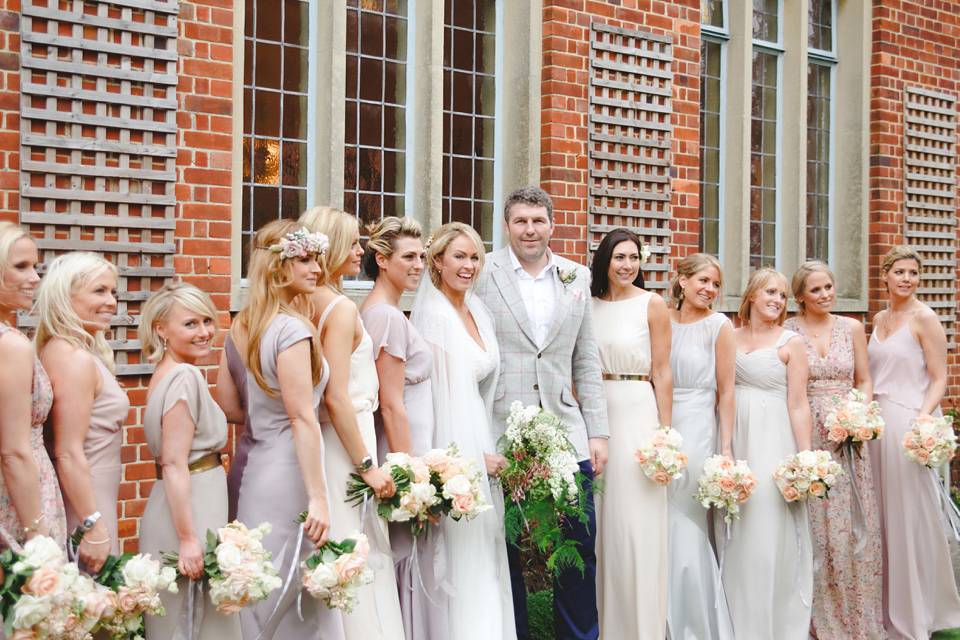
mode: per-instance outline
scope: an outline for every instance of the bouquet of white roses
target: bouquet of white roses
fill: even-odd
[[[436,506],[431,509],[431,513],[447,514],[456,521],[462,518],[470,520],[493,507],[486,502],[482,489],[483,476],[476,460],[462,458],[455,442],[446,449],[434,449],[425,453],[420,459],[429,471],[430,481],[440,498]]]
[[[0,555],[0,565],[3,574],[0,589],[0,614],[3,618],[6,637],[12,640],[47,639],[88,640],[100,619],[100,614],[110,605],[101,593],[96,592],[93,581],[81,573],[75,563],[65,561],[63,551],[55,541],[45,536],[36,536],[24,544],[21,553],[6,548]]]
[[[144,636],[144,614],[162,616],[166,614],[159,596],[160,589],[177,593],[176,570],[170,566],[161,568],[160,561],[151,559],[149,555],[126,553],[119,557],[109,556],[94,581],[108,589],[113,593],[98,592],[107,600],[101,616],[101,628],[107,630],[114,640],[118,640]]]
[[[671,427],[656,425],[654,434],[643,442],[635,455],[635,461],[642,469],[646,476],[661,486],[666,486],[673,480],[680,478],[688,460],[687,455],[680,450],[683,440],[681,434]]]
[[[517,400],[510,407],[506,430],[500,442],[509,466],[497,474],[506,495],[505,526],[508,543],[517,544],[525,529],[529,532],[532,545],[542,550],[550,551],[546,566],[558,573],[564,568],[573,567],[583,570],[583,562],[574,541],[564,538],[560,524],[563,519],[589,522],[588,505],[575,449],[566,436],[566,430],[557,417],[538,406],[525,406]]]
[[[204,576],[209,582],[211,600],[220,612],[226,614],[237,613],[245,607],[258,601],[266,599],[272,591],[283,585],[271,560],[272,554],[263,548],[261,541],[272,529],[272,525],[264,523],[250,530],[240,521],[234,521],[218,529],[217,535],[208,530],[204,559]],[[179,559],[176,553],[163,553],[167,562],[175,565]]]
[[[945,462],[953,459],[957,450],[957,438],[954,432],[951,419],[946,416],[937,418],[927,415],[922,415],[914,419],[911,425],[911,430],[905,434],[902,443],[904,454],[908,460],[933,468],[938,467]]]
[[[836,482],[837,477],[846,474],[838,463],[834,461],[830,452],[822,450],[806,450],[789,456],[779,464],[774,473],[774,480],[786,502],[804,501],[810,498],[826,498]]]
[[[431,480],[431,472],[422,460],[403,452],[391,452],[386,455],[385,461],[379,468],[393,478],[396,489],[394,497],[378,499],[377,513],[387,521],[396,522],[409,522],[414,535],[420,534],[427,521],[439,512],[434,508],[441,503],[442,499]],[[368,499],[375,499],[373,490],[358,474],[352,473],[347,487],[347,502],[357,505]]]
[[[845,398],[838,396],[832,397],[835,407],[827,416],[824,423],[828,433],[828,439],[837,444],[838,449],[847,446],[851,447],[859,454],[864,441],[881,438],[885,424],[880,414],[880,408],[876,401],[867,402],[865,394],[858,389],[852,389]]]
[[[339,542],[328,541],[301,564],[301,574],[303,586],[313,598],[322,599],[329,609],[339,609],[347,613],[351,612],[358,602],[357,590],[361,587],[373,582],[373,571],[366,565],[370,547],[367,537],[359,532],[353,532],[350,536]]]
[[[758,485],[757,479],[743,460],[735,460],[718,454],[710,457],[705,461],[703,473],[698,480],[699,492],[692,497],[701,502],[703,507],[708,508],[712,505],[725,509],[724,521],[728,523],[733,519],[739,519],[739,505],[746,502]]]

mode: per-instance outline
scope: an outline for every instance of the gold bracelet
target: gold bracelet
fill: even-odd
[[[110,538],[108,537],[107,539],[95,541],[83,539],[83,541],[87,542],[89,544],[93,545],[97,545],[106,544],[110,542]]]

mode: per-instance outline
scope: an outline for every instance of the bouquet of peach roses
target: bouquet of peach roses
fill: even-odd
[[[635,460],[649,478],[661,486],[666,486],[672,481],[680,478],[688,460],[687,455],[680,450],[683,440],[681,434],[671,427],[656,425],[653,436],[644,441],[635,454]]]
[[[938,467],[945,462],[953,459],[958,447],[957,438],[954,432],[951,419],[945,416],[937,418],[927,415],[922,415],[913,420],[910,431],[905,434],[902,443],[905,457],[909,460],[933,468]]]
[[[366,566],[370,547],[366,535],[354,531],[350,536],[339,542],[328,541],[301,564],[301,577],[303,586],[313,598],[322,599],[329,609],[339,609],[347,613],[351,612],[358,602],[357,592],[359,588],[373,582],[373,571]],[[305,513],[300,516],[305,519]]]
[[[434,449],[425,453],[420,459],[430,472],[430,481],[440,499],[432,511],[436,513],[446,514],[458,521],[463,518],[470,520],[493,507],[487,503],[481,487],[483,478],[476,460],[462,458],[455,442],[446,449]]]
[[[845,449],[852,449],[859,455],[863,442],[881,438],[885,424],[880,414],[880,409],[877,401],[867,402],[865,394],[858,389],[852,389],[845,398],[838,396],[832,397],[836,408],[827,415],[824,423],[828,433],[828,439],[837,444],[838,450]]]
[[[703,507],[708,508],[713,505],[726,511],[724,519],[728,524],[734,519],[739,519],[739,505],[746,502],[758,485],[757,479],[743,460],[735,460],[718,454],[709,458],[705,461],[703,473],[698,480],[699,492],[692,497],[701,502]]]
[[[774,480],[786,502],[804,501],[810,498],[826,498],[836,482],[837,477],[846,474],[838,463],[834,461],[830,452],[821,450],[805,450],[790,456],[780,463],[774,473]]]
[[[166,590],[177,593],[176,569],[169,567],[161,567],[160,562],[150,558],[149,554],[139,554],[125,553],[119,557],[109,556],[95,579],[96,583],[110,589],[105,596],[109,605],[102,615],[100,628],[109,632],[114,640],[144,637],[144,614],[162,616],[166,613],[159,597],[159,591]]]

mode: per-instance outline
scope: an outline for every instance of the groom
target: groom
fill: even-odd
[[[493,405],[495,438],[503,434],[510,404],[517,399],[526,405],[537,405],[554,414],[568,427],[568,437],[577,450],[580,470],[585,476],[590,505],[590,525],[577,522],[564,524],[565,536],[580,543],[579,550],[586,566],[583,577],[577,569],[568,569],[554,580],[554,623],[556,640],[585,640],[598,638],[598,614],[596,604],[595,522],[592,485],[593,476],[601,474],[607,459],[608,428],[599,358],[593,330],[588,269],[551,253],[548,244],[554,228],[552,199],[543,189],[528,186],[519,188],[507,198],[504,208],[504,221],[510,246],[487,255],[488,266],[482,270],[476,292],[489,308],[495,321],[502,365]],[[525,587],[519,550],[508,544],[517,633],[520,640],[529,639]]]

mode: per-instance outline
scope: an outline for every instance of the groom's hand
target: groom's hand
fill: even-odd
[[[589,439],[588,442],[590,457],[590,461],[595,477],[602,474],[608,459],[608,444],[606,438],[595,437]]]

